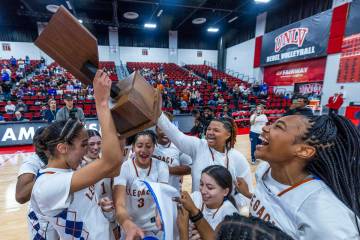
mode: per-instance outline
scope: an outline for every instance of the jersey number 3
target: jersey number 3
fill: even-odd
[[[144,205],[144,198],[140,198],[139,200],[138,198],[138,208],[142,208]]]

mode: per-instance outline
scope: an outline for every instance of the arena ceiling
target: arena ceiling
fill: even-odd
[[[68,9],[89,28],[96,28],[96,26],[118,26],[119,28],[138,29],[143,29],[146,22],[157,23],[157,31],[162,31],[177,30],[183,32],[198,32],[213,26],[219,28],[220,32],[224,33],[229,30],[238,30],[243,26],[249,22],[254,22],[258,14],[262,12],[281,7],[290,2],[290,0],[273,0],[269,3],[263,4],[258,4],[251,0],[2,0],[0,11],[0,25],[15,26],[27,26],[29,22],[44,21],[48,21],[52,14],[45,8],[49,5],[63,5]],[[139,16],[135,19],[129,19],[123,16],[127,12],[135,12]],[[205,18],[206,22],[202,24],[194,24],[193,20],[198,18]],[[229,22],[232,18],[233,22]]]

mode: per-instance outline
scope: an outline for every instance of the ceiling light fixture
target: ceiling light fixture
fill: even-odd
[[[157,17],[160,17],[163,12],[162,8],[160,11],[159,9],[159,13],[158,11]]]
[[[256,4],[257,3],[267,3],[271,1],[272,0],[254,0]]]
[[[235,17],[229,20],[228,23],[230,23],[236,20],[237,18],[238,20],[238,16],[235,16]]]
[[[157,27],[157,25],[153,23],[145,23],[144,26],[145,28],[149,28],[153,29]]]
[[[214,32],[215,33],[219,31],[219,28],[210,27],[206,30],[209,32]]]
[[[46,8],[49,12],[55,13],[59,8],[59,6],[58,5],[50,4],[51,5],[47,5]]]
[[[125,12],[123,15],[124,18],[131,20],[137,19],[139,16],[139,14],[135,12]]]
[[[192,20],[192,23],[198,25],[198,24],[202,24],[206,22],[206,18],[196,18]]]

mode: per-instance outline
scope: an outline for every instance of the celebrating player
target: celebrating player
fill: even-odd
[[[244,178],[251,189],[252,185],[252,179],[249,164],[244,156],[239,151],[235,150],[234,146],[236,139],[236,125],[232,119],[225,118],[215,119],[211,121],[206,131],[206,140],[200,139],[192,136],[188,136],[181,132],[176,126],[171,123],[164,113],[159,118],[157,125],[168,137],[180,151],[190,156],[193,160],[192,169],[192,191],[199,191],[200,177],[199,172],[211,165],[221,165],[226,167],[230,172],[234,180],[239,177]],[[245,197],[237,193],[235,197],[238,207],[246,206],[248,202]]]
[[[88,144],[88,136],[86,131],[82,124],[78,120],[70,119],[67,121],[56,122],[47,127],[40,136],[37,147],[49,153],[49,159],[47,168],[40,170],[32,191],[31,202],[33,208],[36,213],[41,215],[52,224],[58,233],[61,239],[112,239],[113,234],[110,232],[109,221],[105,218],[101,209],[98,204],[98,200],[95,191],[94,184],[107,177],[112,177],[118,175],[121,163],[119,157],[121,150],[116,131],[108,103],[111,84],[111,81],[105,73],[99,70],[97,72],[93,82],[98,119],[103,133],[103,146],[102,157],[79,169],[77,169],[82,159],[86,152]],[[41,230],[43,226],[37,228]]]
[[[192,160],[188,155],[181,153],[177,147],[173,144],[159,127],[156,127],[157,141],[158,141],[156,145],[153,157],[163,161],[168,164],[170,176],[169,177],[169,184],[180,191],[181,189],[181,176],[186,175],[191,173],[191,169],[189,165],[191,165]],[[168,118],[172,120],[173,116],[169,113],[165,113]]]
[[[250,209],[251,215],[271,222],[295,239],[359,239],[359,230],[360,198],[359,178],[360,174],[360,133],[352,123],[344,117],[335,115],[327,116],[307,117],[301,115],[285,116],[270,126],[264,127],[261,137],[262,144],[258,145],[255,153],[257,158],[263,159],[267,162],[259,166],[256,173],[257,186],[253,194],[246,190],[246,185],[239,184],[240,191],[251,198]]]
[[[110,226],[111,230],[114,234],[115,239],[119,239],[120,233],[119,228],[116,222],[115,217],[115,210],[113,205],[112,196],[113,178],[105,178],[95,184],[95,192],[98,197],[100,205],[101,206],[105,216],[110,222]],[[92,129],[87,130],[88,136],[88,149],[86,154],[83,158],[81,165],[83,167],[89,164],[99,158],[100,156],[102,140],[99,132]]]
[[[133,150],[135,157],[124,162],[121,168],[120,175],[114,179],[114,196],[117,219],[122,228],[122,239],[132,239],[137,236],[144,237],[144,235],[155,235],[159,234],[160,226],[155,204],[146,186],[141,180],[156,182],[168,183],[169,177],[169,169],[165,162],[152,158],[156,142],[156,135],[151,131],[147,130],[136,134],[133,144]]]
[[[235,201],[231,195],[233,183],[230,172],[224,167],[220,165],[213,165],[207,167],[202,171],[200,183],[200,192],[193,192],[191,195],[191,199],[187,192],[183,192],[180,201],[184,207],[189,213],[192,223],[190,227],[190,239],[198,239],[200,236],[199,232],[209,234],[209,229],[200,226],[205,223],[198,222],[203,218],[208,222],[212,229],[213,232],[218,225],[223,220],[226,215],[231,215],[238,212]],[[207,239],[203,235],[202,238]]]

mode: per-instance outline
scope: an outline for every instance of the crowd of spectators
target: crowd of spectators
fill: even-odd
[[[70,95],[77,104],[87,101],[87,103],[92,103],[94,99],[93,93],[93,89],[91,85],[84,85],[71,74],[55,63],[47,64],[44,58],[37,60],[30,60],[28,56],[25,56],[24,60],[12,57],[8,60],[0,60],[1,77],[0,82],[0,119],[11,121],[27,121],[26,116],[30,116],[32,120],[43,120],[51,122],[56,118],[57,109],[66,104],[66,100],[63,101],[64,96]],[[117,76],[114,68],[108,67],[105,69],[113,81],[117,81]]]

